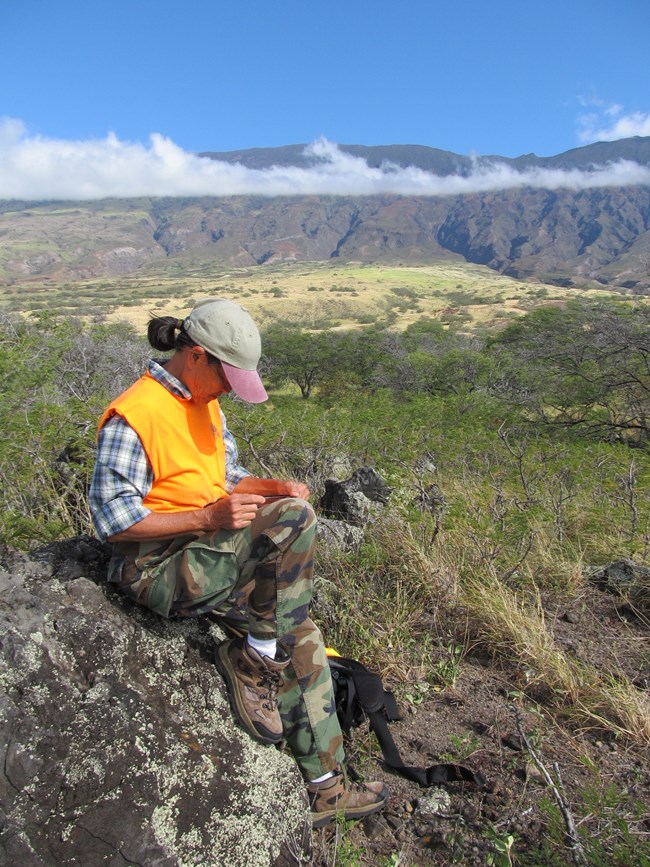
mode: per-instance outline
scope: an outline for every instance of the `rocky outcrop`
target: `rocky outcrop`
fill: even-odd
[[[587,569],[586,574],[589,580],[604,590],[626,599],[634,610],[647,618],[650,614],[650,568],[625,558],[604,566]]]
[[[0,570],[0,723],[3,753],[0,781],[0,863],[26,866],[47,864],[118,865],[244,865],[297,864],[310,838],[308,811],[299,774],[290,755],[257,744],[233,724],[224,685],[212,662],[213,645],[224,636],[208,618],[176,622],[165,621],[113,594],[100,582],[105,570],[105,553],[97,541],[85,538],[55,545],[35,555],[7,554]]]
[[[357,549],[363,540],[364,533],[362,528],[349,523],[345,521],[336,520],[319,517],[318,524],[318,537],[320,547],[330,550],[353,551]]]
[[[362,526],[366,521],[370,512],[372,502],[385,504],[390,494],[391,490],[386,481],[372,467],[363,467],[355,471],[346,481],[329,480],[325,482],[325,493],[318,504],[324,513],[332,518],[341,520],[353,525]]]

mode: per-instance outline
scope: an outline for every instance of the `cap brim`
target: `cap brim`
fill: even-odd
[[[268,395],[256,370],[247,370],[239,368],[222,361],[221,363],[226,376],[231,387],[237,396],[246,402],[254,404],[263,402],[268,399]]]

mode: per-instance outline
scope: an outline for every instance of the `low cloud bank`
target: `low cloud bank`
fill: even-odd
[[[121,141],[112,133],[103,140],[67,141],[28,135],[21,120],[0,118],[0,199],[42,200],[46,199],[89,200],[109,197],[262,195],[266,196],[399,194],[432,196],[464,194],[521,187],[585,189],[606,186],[624,186],[650,183],[650,168],[633,162],[625,161],[594,167],[593,171],[534,169],[519,172],[502,163],[477,163],[469,176],[438,176],[414,167],[402,168],[388,163],[379,168],[370,167],[364,159],[344,153],[334,144],[323,138],[306,148],[315,165],[308,167],[275,167],[259,170],[199,157],[185,151],[168,138],[156,133],[152,134],[148,145]]]

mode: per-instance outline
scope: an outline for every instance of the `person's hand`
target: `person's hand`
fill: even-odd
[[[310,493],[308,487],[301,482],[293,480],[265,479],[250,476],[246,476],[236,485],[231,496],[242,495],[247,495],[253,492],[263,497],[269,502],[286,497],[308,499]]]
[[[208,520],[208,532],[223,529],[241,529],[249,526],[254,518],[259,507],[264,504],[265,500],[263,496],[255,494],[232,494],[204,507],[204,511]]]
[[[310,492],[307,486],[300,482],[291,480],[285,482],[286,488],[286,496],[304,499],[306,500],[309,498]]]

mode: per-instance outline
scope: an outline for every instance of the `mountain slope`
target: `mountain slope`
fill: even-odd
[[[0,203],[0,277],[5,284],[50,280],[70,280],[130,273],[163,260],[197,258],[225,265],[251,265],[269,262],[340,260],[344,261],[425,263],[451,256],[486,265],[504,274],[578,286],[598,283],[642,293],[650,292],[650,185],[573,190],[524,187],[454,196],[327,196],[134,199],[76,203]],[[650,138],[635,138],[617,142],[599,143],[547,158],[530,155],[510,160],[494,157],[519,169],[535,167],[590,170],[594,164],[623,159],[650,165]],[[469,173],[472,164],[469,158],[430,148],[412,146],[350,147],[341,148],[378,166],[386,159],[442,173]],[[256,168],[310,162],[301,144],[287,147],[234,152],[220,156]]]

